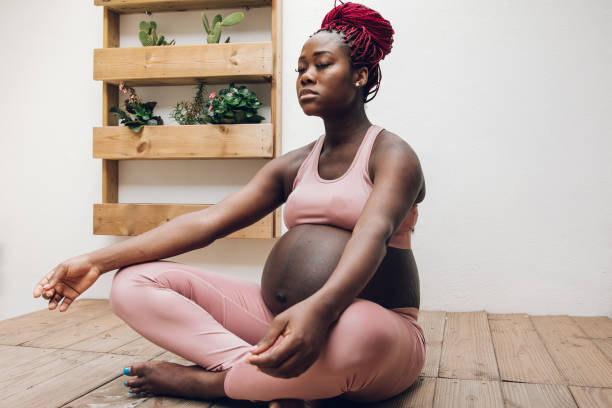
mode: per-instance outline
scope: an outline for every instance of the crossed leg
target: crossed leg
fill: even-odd
[[[110,300],[112,310],[140,334],[163,348],[198,364],[188,367],[159,362],[133,364],[134,386],[143,377],[149,377],[150,393],[210,399],[223,396],[254,401],[268,401],[280,399],[322,399],[342,395],[354,400],[371,401],[386,399],[404,390],[417,378],[424,361],[424,343],[420,327],[402,310],[389,310],[367,300],[357,299],[346,309],[332,327],[319,357],[312,366],[298,377],[286,379],[269,376],[244,360],[253,346],[265,333],[274,316],[263,302],[259,284],[197,267],[169,261],[157,261],[133,265],[120,269],[113,279]]]

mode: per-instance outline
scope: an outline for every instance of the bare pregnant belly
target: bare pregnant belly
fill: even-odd
[[[311,295],[323,286],[337,265],[352,232],[337,227],[319,224],[302,224],[293,227],[278,240],[272,249],[266,261],[262,275],[261,284],[263,300],[271,311],[276,315]],[[418,307],[418,295],[415,299],[414,291],[418,294],[418,277],[411,250],[403,250],[395,248],[388,248],[387,255],[374,276],[358,297],[374,301],[386,307]],[[414,270],[410,271],[410,259]]]

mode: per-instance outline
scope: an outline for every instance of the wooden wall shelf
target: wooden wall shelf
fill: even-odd
[[[93,234],[101,235],[135,236],[154,228],[182,214],[201,210],[210,206],[210,204],[135,204],[113,203],[105,203],[103,204],[94,204],[94,213]],[[274,237],[274,214],[269,214],[254,224],[230,234],[225,238],[249,238],[270,239]]]
[[[281,36],[282,0],[94,0],[94,5],[103,6],[103,48],[94,50],[94,80],[102,80],[102,126],[93,128],[93,157],[102,159],[102,203],[93,205],[93,233],[100,235],[136,235],[158,226],[181,214],[202,209],[215,204],[149,204],[119,203],[118,185],[119,175],[119,159],[151,159],[274,158],[281,155]],[[117,117],[108,110],[120,104],[120,93],[117,85],[123,81],[127,86],[186,85],[205,83],[227,83],[270,82],[271,124],[153,126],[145,126],[140,134],[135,134],[125,126],[118,126]],[[119,47],[119,14],[145,12],[180,11],[213,8],[263,7],[270,6],[271,28],[271,41],[221,44],[183,45],[148,47]],[[227,238],[256,238],[270,239],[282,236],[282,212],[278,209],[256,223],[231,234]]]
[[[94,49],[94,80],[101,80],[116,85],[121,81],[130,86],[157,85],[181,85],[202,83],[257,82],[271,81],[273,73],[273,57],[272,42],[247,42],[241,43],[136,47]]]
[[[182,11],[204,9],[236,8],[241,7],[255,7],[270,6],[273,0],[182,0],[178,1],[158,0],[94,0],[94,4],[98,6],[105,6],[116,13],[120,14],[139,13],[147,11],[155,12],[176,11]]]
[[[236,158],[273,158],[273,128],[272,124],[265,124],[199,125],[145,126],[138,135],[125,126],[93,127],[93,157],[97,158],[118,160],[129,159],[213,159]]]

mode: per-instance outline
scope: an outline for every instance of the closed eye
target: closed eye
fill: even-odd
[[[332,64],[328,63],[326,64],[315,64],[315,67],[319,68],[317,69],[322,69]],[[304,68],[295,68],[295,72],[302,73],[307,69]]]

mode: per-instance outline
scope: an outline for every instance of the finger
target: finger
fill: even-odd
[[[49,308],[50,310],[54,310],[57,306],[58,304],[61,300],[63,296],[59,293],[57,293],[50,299],[49,304]]]
[[[276,368],[283,364],[286,360],[298,352],[301,343],[289,337],[281,336],[279,344],[268,351],[259,355],[249,357],[249,361],[261,368],[268,367]]]
[[[55,287],[57,293],[62,297],[68,298],[71,302],[72,301],[77,298],[80,294],[81,293],[75,290],[70,286],[62,282],[59,282]]]
[[[55,294],[55,289],[49,289],[51,290],[43,291],[42,292],[42,296],[43,298],[48,300],[49,299]]]
[[[34,288],[33,295],[35,297],[39,297],[44,290],[44,285],[48,284],[56,268],[54,268],[38,282]]]
[[[43,285],[43,289],[48,289],[53,288],[64,275],[65,273],[65,269],[64,267],[60,265],[52,270],[43,280],[47,279],[48,281],[47,283]]]
[[[275,368],[261,368],[261,370],[267,374],[277,377],[284,378],[289,378],[296,377],[303,373],[311,364],[311,362],[307,355],[303,353],[296,353],[279,366]]]
[[[276,342],[279,335],[281,335],[285,328],[287,322],[280,322],[274,319],[264,336],[257,344],[255,349],[251,350],[251,354],[257,354],[261,353],[265,351],[269,348]]]
[[[74,300],[68,297],[64,297],[64,299],[61,304],[60,307],[60,312],[65,312],[73,301]]]

